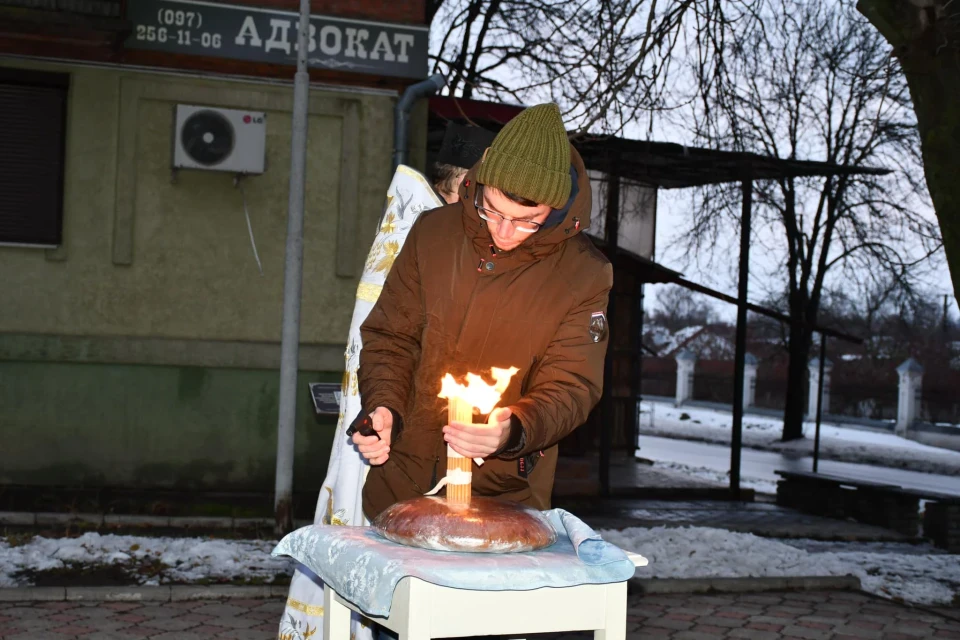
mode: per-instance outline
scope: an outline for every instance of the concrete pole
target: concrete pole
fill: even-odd
[[[282,319],[280,380],[275,493],[275,511],[276,535],[281,536],[293,530],[292,490],[295,438],[302,280],[303,244],[303,226],[305,191],[305,171],[308,129],[309,78],[307,59],[310,16],[310,0],[300,0],[300,13],[297,42],[297,70],[295,76],[291,140],[291,155],[285,259],[283,312]]]
[[[909,358],[897,368],[899,379],[898,410],[895,430],[897,435],[904,436],[919,416],[921,402],[923,367],[913,358]]]
[[[745,355],[744,370],[743,408],[754,406],[755,402],[756,387],[758,364],[758,359],[752,354],[748,353]]]
[[[809,376],[808,411],[807,415],[808,419],[815,417],[818,411],[818,390],[820,387],[820,372],[821,368],[819,358],[815,358],[808,364]],[[822,394],[820,398],[819,410],[821,414],[825,414],[829,412],[830,385],[831,373],[834,364],[828,359],[825,359],[823,369]]]
[[[676,406],[680,406],[693,397],[694,371],[695,370],[696,358],[695,354],[687,350],[683,350],[675,356],[677,364],[676,397]]]

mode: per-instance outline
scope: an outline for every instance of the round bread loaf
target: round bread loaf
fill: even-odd
[[[374,528],[387,539],[405,545],[436,550],[487,553],[503,553],[532,551],[549,546],[556,541],[557,534],[547,518],[539,511],[516,503],[481,497],[472,497],[469,504],[452,503],[443,497],[424,496],[396,503],[382,512],[373,523]]]

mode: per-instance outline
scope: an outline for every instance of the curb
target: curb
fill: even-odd
[[[648,594],[696,593],[733,593],[779,591],[861,591],[861,583],[858,577],[851,575],[841,576],[773,577],[702,578],[631,578],[628,583],[628,589],[633,592]]]
[[[36,587],[0,588],[0,602],[54,601],[93,602],[170,602],[219,599],[254,599],[287,598],[289,585],[236,586],[232,585],[173,585],[152,587],[131,586],[109,587]],[[813,576],[805,577],[719,578],[666,579],[650,578],[631,578],[628,583],[629,591],[647,594],[702,593],[731,593],[781,591],[832,590],[857,591],[861,589],[860,579],[855,576]]]
[[[231,529],[255,527],[265,527],[272,528],[276,523],[270,518],[156,516],[85,513],[32,512],[20,512],[0,511],[0,526],[39,526],[62,525],[79,523],[97,526],[125,526],[212,529]],[[313,520],[295,520],[293,525],[297,528],[313,524]]]
[[[290,585],[269,585],[250,586],[216,585],[207,586],[191,585],[173,585],[152,587],[130,586],[108,587],[34,587],[0,588],[0,602],[52,601],[95,602],[170,602],[217,599],[259,599],[287,597]]]

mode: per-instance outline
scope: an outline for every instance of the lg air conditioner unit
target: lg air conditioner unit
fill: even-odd
[[[266,113],[260,112],[189,105],[177,105],[174,130],[173,167],[177,169],[194,169],[220,171],[238,174],[260,174],[264,172],[265,153]]]

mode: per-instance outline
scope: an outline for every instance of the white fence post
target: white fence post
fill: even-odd
[[[905,435],[909,429],[918,418],[921,404],[922,380],[924,369],[920,363],[911,357],[900,365],[897,369],[899,381],[898,407],[896,429],[897,435]]]
[[[756,388],[757,378],[758,360],[753,354],[747,353],[745,356],[743,398],[743,404],[744,408],[751,407],[755,405]]]
[[[693,390],[694,372],[696,360],[696,355],[687,350],[681,350],[675,357],[677,364],[676,397],[676,405],[680,406],[693,397]]]
[[[817,395],[819,383],[819,373],[820,363],[819,358],[815,358],[808,364],[809,376],[808,411],[807,415],[809,420],[814,419],[817,413]],[[830,386],[831,374],[833,364],[828,358],[824,364],[824,369],[823,392],[821,403],[821,411],[822,415],[826,415],[829,411]]]

